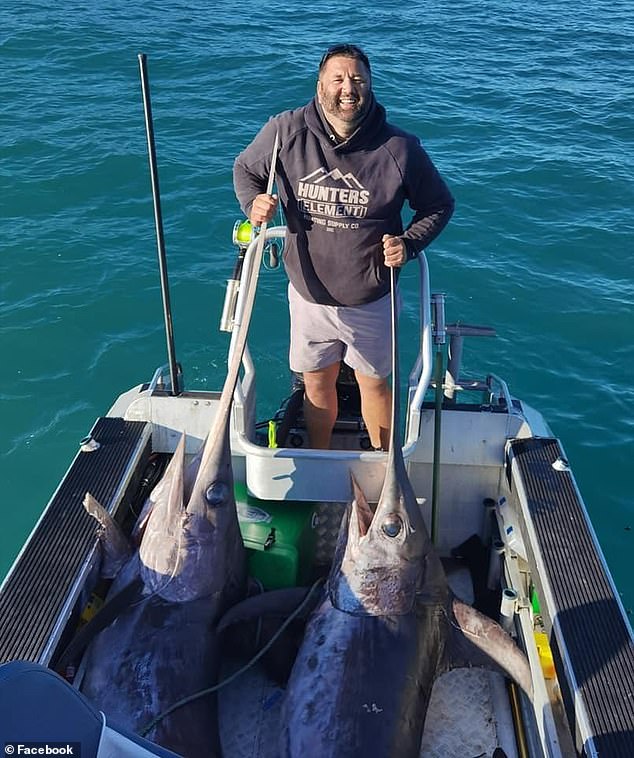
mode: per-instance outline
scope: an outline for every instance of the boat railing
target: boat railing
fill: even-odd
[[[420,348],[415,363],[408,380],[408,393],[407,414],[405,430],[404,452],[416,446],[420,431],[420,422],[422,405],[432,376],[433,362],[432,348],[433,334],[431,312],[431,299],[429,269],[425,254],[422,250],[418,257],[419,267],[419,275],[420,303],[419,311],[420,333]]]
[[[238,332],[244,316],[246,296],[249,288],[250,278],[259,276],[259,271],[254,269],[254,260],[259,238],[258,234],[250,243],[246,251],[241,274],[241,284],[238,291],[233,320],[230,344],[228,354],[228,363],[230,363],[235,349]],[[255,369],[247,343],[242,359],[244,371],[242,380],[237,382],[234,398],[235,403],[241,407],[245,406],[246,396],[255,379]],[[265,235],[266,241],[285,238],[287,227],[281,226],[266,228]]]
[[[434,339],[433,297],[431,293],[429,268],[426,255],[422,251],[418,258],[419,311],[419,347],[414,364],[408,376],[403,446],[403,456],[407,460],[419,443],[423,405],[428,390],[432,384]],[[444,390],[451,403],[455,389],[482,389],[491,397],[499,396],[500,409],[504,408],[510,416],[521,411],[516,411],[506,383],[496,375],[489,375],[485,381],[467,382],[458,380],[463,340],[466,336],[491,336],[495,334],[493,329],[458,324],[447,326],[445,331],[452,338]],[[242,377],[237,382],[234,397],[233,425],[246,453],[265,457],[272,455],[271,450],[255,444],[254,431],[256,422],[255,367],[247,341],[242,358]],[[246,249],[233,312],[228,320],[231,336],[228,354],[228,364],[232,360],[240,327],[245,317],[246,294],[253,277],[259,277],[259,264],[256,271],[254,264],[259,236],[255,236]],[[331,459],[335,457],[342,459],[366,460],[367,456],[380,455],[372,452],[352,450],[320,451],[308,448],[292,448],[293,458]],[[157,390],[170,391],[170,378],[165,365],[156,371],[149,385],[150,392]],[[279,225],[265,230],[265,241],[283,240],[286,235],[286,227]],[[275,455],[284,456],[282,448]]]
[[[420,294],[420,325],[421,343],[416,362],[409,376],[408,385],[408,411],[406,425],[406,434],[403,451],[406,458],[417,442],[420,428],[420,414],[425,394],[428,388],[432,373],[432,336],[430,284],[428,262],[423,252],[418,256],[419,266]],[[245,296],[250,278],[259,274],[252,268],[259,237],[255,237],[247,248],[243,265],[241,285],[238,292],[228,358],[230,362],[235,346],[236,336],[243,319]],[[255,375],[255,369],[247,345],[243,358],[244,375],[242,381],[237,384],[235,395],[235,403],[241,407],[245,406],[247,397]],[[266,229],[265,240],[285,239],[286,229],[283,225]],[[305,452],[295,449],[294,454]]]
[[[494,383],[499,387],[500,393],[500,398],[504,401],[508,414],[519,413],[520,412],[514,410],[514,406],[507,383],[502,378],[495,374],[492,373],[487,376],[487,383],[491,388]]]
[[[169,364],[163,364],[156,369],[148,386],[148,391],[152,393],[158,390],[163,390],[167,388],[171,388],[171,383],[169,377]]]

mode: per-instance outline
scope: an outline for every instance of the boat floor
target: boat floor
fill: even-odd
[[[453,670],[442,675],[435,682],[427,714],[420,756],[426,758],[490,758],[496,747],[501,747],[509,758],[517,757],[512,721],[504,677],[492,672],[474,668]],[[269,679],[260,667],[256,666],[219,691],[219,712],[223,753],[234,758],[275,758],[279,757],[280,719],[284,690]],[[449,575],[449,581],[455,593],[466,601],[472,601],[468,572],[463,569]],[[226,665],[221,678],[229,677],[240,665]]]
[[[477,669],[457,669],[443,675],[435,682],[427,715],[420,756],[426,758],[489,758],[497,747],[501,745],[509,758],[517,755],[512,738],[511,716],[500,707],[506,692],[504,680],[501,675]],[[238,758],[275,758],[279,757],[280,715],[284,691],[276,685],[257,667],[250,672],[230,684],[221,692],[219,701],[223,754]]]

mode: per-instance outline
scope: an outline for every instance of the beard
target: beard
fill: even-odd
[[[356,98],[354,103],[350,103],[342,104],[340,96],[330,96],[323,94],[321,100],[322,107],[326,116],[334,117],[342,122],[353,126],[358,124],[363,120],[369,109],[369,99],[364,99]]]

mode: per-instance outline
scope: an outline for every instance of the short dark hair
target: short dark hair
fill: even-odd
[[[339,56],[355,59],[361,61],[365,66],[370,74],[371,72],[371,67],[367,56],[361,48],[355,45],[349,44],[337,44],[331,46],[326,50],[321,59],[319,64],[318,71],[320,74],[328,60],[332,57]]]

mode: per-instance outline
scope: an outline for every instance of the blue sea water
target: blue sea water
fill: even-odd
[[[634,501],[629,473],[634,452],[634,287],[631,260],[634,232],[634,11],[625,0],[593,0],[577,5],[559,0],[430,2],[321,3],[177,0],[131,3],[118,0],[49,3],[28,1],[0,9],[0,418],[0,578],[6,572],[87,431],[120,391],[146,380],[166,358],[137,55],[148,54],[177,352],[189,388],[219,388],[224,374],[227,337],[217,327],[234,254],[230,238],[239,211],[230,184],[233,158],[271,114],[305,103],[314,93],[316,65],[325,46],[344,40],[363,45],[372,60],[375,91],[392,121],[419,135],[456,196],[457,211],[450,225],[429,251],[433,289],[448,292],[447,319],[494,326],[500,336],[467,347],[466,372],[503,375],[513,393],[541,411],[561,437],[626,608],[634,608],[634,584],[628,556],[634,548]],[[264,271],[251,340],[264,407],[272,411],[286,382],[287,321],[283,275]],[[415,298],[405,298],[404,342],[416,342]],[[405,272],[405,288],[415,292],[413,272]]]

